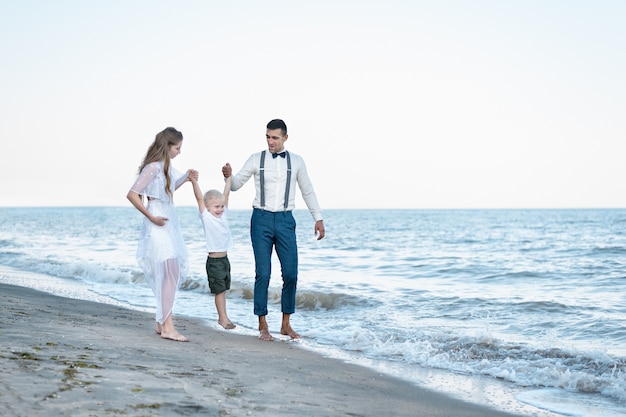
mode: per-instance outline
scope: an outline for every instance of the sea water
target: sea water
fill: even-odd
[[[626,210],[619,209],[589,210],[325,210],[326,239],[316,241],[311,215],[306,210],[295,210],[300,258],[297,307],[291,323],[304,338],[294,343],[328,356],[357,363],[460,398],[527,415],[540,416],[626,416]],[[154,313],[154,299],[134,258],[142,216],[132,207],[83,208],[0,208],[0,281],[39,289],[58,295],[108,303]],[[256,337],[257,320],[253,313],[254,262],[249,237],[250,210],[232,210],[229,216],[234,245],[228,252],[232,267],[232,288],[227,295],[229,317],[239,326],[233,332]],[[198,318],[219,331],[216,312],[206,279],[203,233],[196,208],[179,206],[178,211],[190,257],[190,272],[177,296],[175,314]],[[279,337],[281,268],[274,254],[268,319],[271,333]]]

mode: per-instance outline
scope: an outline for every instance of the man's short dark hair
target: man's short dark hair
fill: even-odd
[[[280,119],[272,119],[267,125],[267,129],[271,130],[280,129],[281,129],[282,133],[283,136],[287,134],[287,127],[284,121]]]

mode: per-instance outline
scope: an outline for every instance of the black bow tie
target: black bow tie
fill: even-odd
[[[286,153],[284,150],[283,152],[277,153],[273,153],[272,156],[274,159],[278,156],[282,156],[280,157],[285,158],[286,154]]]

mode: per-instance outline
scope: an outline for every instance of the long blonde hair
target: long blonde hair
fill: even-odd
[[[154,141],[149,147],[142,163],[139,168],[139,172],[141,172],[145,166],[153,162],[162,161],[164,173],[166,180],[165,188],[168,195],[172,196],[171,189],[171,179],[169,175],[170,161],[169,150],[170,152],[170,147],[178,144],[183,141],[183,136],[181,132],[172,127],[168,127],[157,134]]]

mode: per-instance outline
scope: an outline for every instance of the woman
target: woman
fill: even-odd
[[[171,160],[181,153],[183,134],[170,126],[156,135],[154,142],[150,145],[139,170],[138,178],[126,196],[133,205],[145,216],[140,235],[137,252],[137,259],[148,283],[156,297],[156,331],[162,338],[185,342],[189,340],[176,330],[173,323],[172,312],[176,292],[187,271],[187,254],[179,224],[177,220],[173,197],[174,191],[192,176],[197,179],[198,175],[197,171],[189,169],[183,176],[171,166]],[[144,195],[148,204],[144,205]]]

